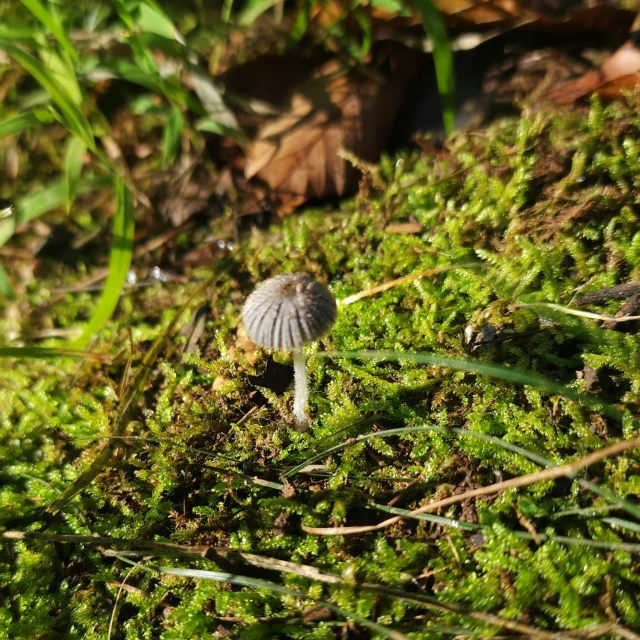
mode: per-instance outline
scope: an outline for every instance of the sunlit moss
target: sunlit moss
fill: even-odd
[[[358,443],[318,461],[331,474],[284,477],[286,470],[351,437],[393,427],[432,425],[460,428],[505,440],[558,464],[585,455],[615,437],[632,436],[640,398],[638,333],[605,330],[592,321],[545,309],[517,308],[517,304],[540,301],[568,304],[577,293],[640,278],[640,239],[635,201],[640,171],[637,103],[594,105],[589,113],[502,120],[478,136],[457,135],[449,141],[445,160],[409,152],[380,161],[380,177],[386,188],[362,193],[338,212],[310,211],[245,238],[217,286],[198,354],[182,354],[187,336],[172,336],[155,364],[141,400],[111,465],[55,518],[41,512],[95,457],[109,435],[119,404],[124,365],[22,362],[0,370],[0,526],[49,532],[109,535],[192,544],[217,544],[309,565],[341,576],[348,585],[325,585],[301,576],[265,577],[398,630],[412,639],[450,637],[448,629],[466,629],[488,638],[500,630],[456,613],[437,612],[359,591],[357,580],[423,593],[471,610],[489,612],[547,630],[571,629],[608,621],[607,601],[622,625],[640,628],[638,558],[626,552],[522,539],[524,517],[540,534],[638,543],[638,533],[605,522],[607,501],[581,488],[575,480],[549,481],[482,500],[454,505],[440,515],[482,525],[482,535],[427,522],[403,521],[381,532],[346,538],[307,536],[300,527],[372,523],[383,517],[366,506],[391,502],[405,508],[540,468],[531,460],[479,438],[427,431]],[[341,625],[335,617],[310,623],[304,617],[314,600],[147,573],[83,546],[28,542],[9,545],[0,565],[0,628],[10,629],[10,637],[104,638],[122,580],[134,588],[122,591],[116,629],[123,638],[203,638],[224,626],[243,638],[340,638]],[[238,327],[240,305],[255,281],[283,271],[304,271],[326,282],[338,299],[396,278],[446,265],[459,268],[411,281],[342,308],[333,332],[307,351],[372,349],[432,353],[534,370],[584,392],[576,373],[587,365],[602,372],[601,395],[627,412],[622,425],[536,389],[415,363],[309,359],[311,430],[301,434],[291,425],[291,394],[251,385],[247,376],[263,374],[270,353],[252,350]],[[133,376],[149,346],[193,290],[193,285],[166,284],[128,293],[97,345],[115,354],[128,346],[125,327],[133,329]],[[634,499],[640,492],[637,451],[591,467],[586,476],[618,496]],[[70,327],[86,320],[96,297],[87,293],[70,295],[51,311],[58,327]],[[386,230],[390,222],[420,222],[423,231],[410,236]],[[163,564],[215,569],[210,561],[170,557]],[[44,281],[28,293],[32,302],[46,298]],[[614,300],[593,310],[614,314],[621,304]],[[588,514],[554,517],[562,511],[594,507]],[[284,484],[283,492],[244,477]]]

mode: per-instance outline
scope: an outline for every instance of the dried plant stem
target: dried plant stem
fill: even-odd
[[[349,305],[362,299],[388,290],[396,286],[421,278],[456,269],[469,269],[482,267],[481,263],[464,263],[460,264],[446,265],[414,273],[388,282],[360,292],[356,294],[347,297],[339,301],[341,306]]]
[[[121,601],[121,597],[128,579],[131,575],[137,568],[133,567],[128,571],[123,581],[120,585],[117,593],[112,612],[108,629],[108,633],[107,640],[111,640],[120,606]]]
[[[344,535],[357,534],[381,530],[406,518],[421,514],[435,511],[439,509],[471,498],[498,493],[507,489],[526,486],[539,482],[573,475],[578,471],[587,467],[608,457],[617,455],[627,450],[640,447],[640,437],[629,440],[624,440],[590,454],[571,463],[557,467],[548,468],[541,471],[483,487],[431,503],[405,514],[390,518],[375,525],[367,526],[337,527],[309,527],[302,524],[302,529],[307,533],[318,535]]]
[[[307,372],[302,347],[293,350],[295,392],[293,410],[297,427],[303,430],[308,424],[308,419],[305,410],[308,400],[309,394]]]
[[[242,571],[237,563],[245,564],[262,569],[297,575],[329,584],[344,585],[346,581],[340,576],[324,573],[315,567],[240,551],[226,547],[219,547],[204,545],[186,545],[144,540],[97,536],[49,534],[37,532],[5,531],[0,533],[0,537],[9,540],[37,540],[64,543],[81,543],[99,546],[111,546],[133,550],[137,554],[200,556],[213,562],[221,568],[232,571],[235,576],[242,577]],[[407,592],[377,584],[363,582],[361,583],[348,583],[351,588],[356,587],[366,591],[427,608],[434,611],[455,613],[475,620],[479,622],[515,632],[536,640],[573,640],[577,638],[593,637],[587,634],[596,627],[564,631],[544,631],[535,627],[513,620],[509,620],[487,612],[473,611],[452,603],[446,603],[420,593]],[[628,631],[623,627],[613,623],[598,626],[597,631],[614,630],[624,637],[633,640],[638,640],[636,636],[623,634]],[[123,556],[126,552],[107,549],[101,551],[105,555],[127,561]]]
[[[598,320],[614,323],[633,321],[640,319],[640,316],[636,315],[627,315],[619,317],[615,317],[604,314],[598,314],[580,310],[553,303],[538,302],[534,303],[518,303],[513,306],[517,308],[532,308],[543,307],[557,311],[566,314],[589,319]]]

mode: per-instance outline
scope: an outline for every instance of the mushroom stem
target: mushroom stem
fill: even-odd
[[[293,410],[297,427],[306,427],[308,423],[307,416],[305,410],[309,395],[308,383],[306,367],[302,346],[293,350],[295,392],[294,399]]]

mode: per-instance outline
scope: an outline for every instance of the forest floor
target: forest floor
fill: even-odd
[[[640,349],[637,321],[606,321],[597,316],[637,315],[639,285],[611,291],[604,288],[640,281],[639,177],[640,173],[640,101],[633,96],[604,107],[595,99],[588,110],[501,118],[485,128],[451,136],[437,155],[408,150],[366,170],[358,195],[338,208],[312,208],[266,228],[234,233],[230,217],[187,226],[160,240],[132,265],[139,279],[126,287],[116,312],[90,347],[95,359],[5,360],[0,372],[0,526],[6,539],[0,559],[0,638],[271,639],[510,637],[551,638],[640,637],[640,448],[626,448],[553,476],[553,469],[639,435]],[[340,303],[334,330],[306,349],[311,389],[309,430],[301,432],[292,424],[291,355],[258,349],[245,335],[240,312],[245,298],[262,280],[282,272],[304,272],[326,284]],[[40,346],[56,347],[90,316],[96,301],[94,270],[59,261],[51,250],[20,300],[4,303],[0,335],[36,337]],[[145,270],[169,249],[180,268]],[[449,497],[438,510],[396,519],[391,517]],[[545,470],[552,472],[517,486],[508,480]],[[475,494],[466,493],[504,481],[507,485]]]

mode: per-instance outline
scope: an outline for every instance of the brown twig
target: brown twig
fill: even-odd
[[[609,329],[616,329],[619,319],[626,317],[633,317],[637,312],[640,305],[640,292],[638,293],[634,293],[620,308],[612,320],[603,321],[602,328]]]
[[[603,288],[589,292],[582,296],[574,300],[574,304],[579,307],[594,304],[600,304],[608,300],[613,299],[620,300],[629,298],[634,294],[640,292],[640,282],[632,282],[619,285]]]
[[[5,531],[0,533],[0,537],[9,540],[38,540],[63,543],[81,543],[99,546],[110,546],[136,550],[140,553],[154,553],[158,555],[175,554],[203,557],[214,562],[224,564],[223,569],[241,575],[233,561],[240,561],[258,568],[297,575],[329,584],[346,584],[372,593],[424,607],[435,611],[453,613],[467,617],[480,622],[524,635],[535,640],[573,640],[584,636],[585,630],[558,632],[544,631],[535,627],[488,613],[468,610],[458,605],[442,602],[418,593],[410,593],[372,583],[347,583],[340,576],[324,573],[314,567],[283,560],[251,554],[226,547],[218,547],[203,545],[183,545],[170,543],[100,536],[64,535],[35,532]],[[110,556],[120,555],[122,552],[107,550],[103,554]],[[608,624],[602,626],[609,628],[614,625]],[[639,639],[625,636],[633,640]]]
[[[608,457],[617,455],[629,449],[640,447],[640,437],[629,440],[623,440],[614,444],[592,453],[571,463],[557,467],[548,468],[541,471],[465,492],[448,498],[431,503],[405,514],[393,517],[372,526],[333,527],[309,527],[302,524],[302,529],[307,533],[318,535],[346,535],[357,534],[381,530],[402,520],[420,514],[433,512],[439,509],[471,498],[498,493],[507,489],[526,486],[539,482],[573,475],[578,471],[587,467]]]
[[[523,527],[532,537],[536,545],[540,545],[542,541],[540,536],[532,522],[521,513],[517,506],[515,502],[513,502],[512,505],[515,511],[518,521]]]

